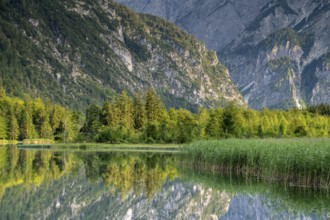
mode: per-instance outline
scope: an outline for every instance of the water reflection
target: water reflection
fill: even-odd
[[[166,179],[173,180],[177,175],[176,165],[175,161],[176,157],[172,155],[156,154],[149,154],[117,153],[113,152],[107,153],[101,152],[103,153],[88,153],[79,155],[79,159],[85,163],[86,173],[87,179],[94,182],[102,181],[105,185],[109,185],[120,192],[121,196],[125,198],[127,193],[133,190],[138,195],[142,192],[150,199],[162,186]]]
[[[280,185],[270,185],[266,183],[249,181],[231,176],[227,177],[200,172],[181,166],[180,157],[172,154],[146,153],[148,154],[105,152],[72,152],[44,150],[21,150],[15,146],[4,147],[0,145],[0,219],[286,219],[290,218],[301,219],[305,218],[318,219],[326,219],[330,206],[329,191],[325,190],[294,188],[285,188]]]

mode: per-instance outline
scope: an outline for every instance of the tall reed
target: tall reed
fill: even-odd
[[[231,139],[211,141],[200,141],[189,144],[184,149],[185,165],[193,166],[197,169],[203,170],[206,172],[219,172],[231,175],[238,175],[250,178],[262,179],[266,181],[280,181],[286,184],[304,186],[309,186],[325,188],[330,188],[330,139],[312,139],[304,138],[301,139]]]

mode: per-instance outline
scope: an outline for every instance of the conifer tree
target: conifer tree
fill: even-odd
[[[146,117],[147,121],[152,122],[154,122],[158,120],[161,114],[161,112],[163,109],[162,103],[161,102],[154,91],[150,89],[150,90],[147,91],[145,95],[145,105]]]
[[[35,135],[35,129],[34,125],[32,121],[32,118],[28,112],[29,111],[24,111],[22,116],[21,125],[21,131],[20,135],[21,139],[32,139]]]
[[[127,128],[130,128],[134,126],[133,111],[133,104],[132,99],[128,96],[126,92],[122,92],[120,96],[119,97],[117,104],[120,111],[120,121],[121,125]]]
[[[101,126],[100,115],[101,117],[101,111],[99,106],[93,104],[93,105],[88,106],[88,107],[86,110],[85,117],[86,115],[86,122],[85,122],[83,130],[86,132],[91,134],[92,135],[96,134],[98,130]],[[62,120],[62,125],[63,127],[64,123]]]
[[[119,109],[116,105],[115,103],[111,103],[107,101],[106,101],[103,106],[102,111],[102,122],[104,125],[114,128],[112,127],[118,126],[120,119],[120,114]]]
[[[144,127],[146,119],[145,107],[143,103],[142,97],[141,97],[140,93],[136,93],[134,97],[133,104],[134,114],[133,112],[134,120],[134,128],[138,130],[139,129],[143,127]]]
[[[7,131],[6,122],[4,117],[0,115],[0,141],[1,139],[3,140],[7,138]]]
[[[11,140],[17,140],[19,136],[19,127],[16,116],[12,113],[10,116],[9,124],[8,127],[7,132],[8,130],[8,138]]]
[[[53,134],[51,126],[49,122],[48,116],[45,116],[45,117],[42,122],[40,128],[40,138],[48,139],[52,139],[53,138]]]

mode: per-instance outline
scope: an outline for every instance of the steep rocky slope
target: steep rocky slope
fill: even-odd
[[[255,0],[251,1],[231,0],[160,0],[156,1],[144,0],[115,0],[139,12],[156,15],[161,17],[169,21],[186,30],[204,42],[210,48],[218,51],[224,47],[239,35],[257,16],[262,7],[271,0]]]
[[[231,77],[251,107],[256,108],[261,108],[265,106],[272,108],[302,107],[307,104],[311,105],[323,103],[330,103],[330,58],[329,54],[330,38],[330,1],[314,2],[316,1],[273,1],[264,7],[262,11],[255,21],[244,31],[240,37],[226,47],[220,54],[220,56],[229,68],[231,73]]]
[[[302,107],[306,104],[311,105],[322,103],[330,103],[330,78],[329,69],[330,19],[329,0],[316,1],[272,0],[255,0],[242,3],[242,1],[219,1],[209,0],[205,1],[191,0],[172,1],[166,0],[154,2],[150,1],[116,0],[131,7],[136,10],[161,16],[175,23],[205,42],[209,48],[217,49],[220,60],[228,67],[232,80],[244,96],[246,102],[253,108],[260,108],[264,107],[277,108]]]
[[[132,93],[153,88],[159,93],[167,106],[195,108],[197,105],[212,106],[220,105],[232,101],[243,104],[242,98],[230,80],[228,70],[219,63],[215,52],[208,51],[202,43],[164,20],[152,16],[136,14],[127,8],[111,1],[92,1],[88,0],[78,1],[71,0],[63,2],[58,0],[32,1],[0,1],[0,80],[8,93],[25,97],[25,95],[46,97],[78,109],[92,102],[99,102],[113,94],[125,90]]]

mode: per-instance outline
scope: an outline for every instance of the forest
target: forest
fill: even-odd
[[[4,89],[0,87],[0,140],[21,140],[40,139],[71,142],[75,140],[79,130],[79,115],[68,109],[57,104],[53,104],[49,101],[45,102],[39,98],[33,99],[28,98],[24,100],[17,98],[6,96]]]
[[[7,96],[2,88],[0,94],[0,140],[14,140],[41,139],[54,140],[58,142],[82,142],[119,143],[187,143],[197,140],[208,140],[232,138],[267,138],[272,137],[276,138],[289,137],[330,137],[330,107],[326,105],[311,106],[305,109],[271,110],[265,108],[259,111],[238,106],[233,103],[223,107],[209,109],[200,107],[196,113],[183,109],[166,108],[154,90],[149,90],[143,95],[137,92],[132,98],[125,91],[104,102],[103,106],[92,104],[87,107],[84,118],[80,114],[62,106],[41,100],[40,98],[24,100]]]
[[[91,105],[86,109],[85,116],[85,122],[81,130],[80,139],[97,142],[116,143],[185,143],[197,140],[202,140],[232,138],[264,138],[273,137],[277,138],[286,137],[329,137],[330,133],[330,108],[326,105],[313,106],[302,110],[298,109],[291,109],[287,111],[275,109],[271,110],[265,108],[259,111],[238,106],[232,103],[225,107],[213,108],[212,109],[200,108],[197,113],[193,113],[185,109],[166,109],[160,99],[153,90],[148,90],[144,96],[138,93],[131,97],[124,92],[109,101],[104,102],[103,106]]]

